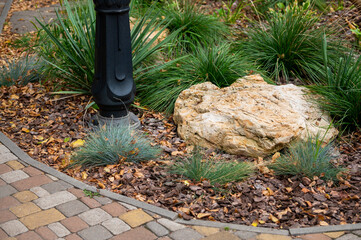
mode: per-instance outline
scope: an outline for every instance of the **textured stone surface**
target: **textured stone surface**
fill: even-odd
[[[323,234],[308,234],[304,235],[298,237],[304,240],[331,240],[331,238]]]
[[[41,187],[47,191],[51,194],[56,193],[54,192],[59,192],[67,189],[67,187],[59,182],[60,181],[55,181],[57,182],[53,182],[46,184],[42,185]]]
[[[11,220],[15,220],[17,217],[11,212],[7,209],[3,209],[5,210],[0,210],[0,224]]]
[[[74,217],[70,217],[63,220],[61,222],[64,226],[72,232],[77,232],[82,230],[88,227],[88,224],[82,220],[82,219],[77,216],[72,216]]]
[[[87,197],[83,197],[82,196],[81,201],[84,203],[90,208],[96,208],[101,206],[101,204],[99,202],[92,198]]]
[[[184,228],[171,233],[169,236],[173,239],[176,240],[198,240],[202,238],[203,236],[196,231],[192,229],[188,228]]]
[[[255,239],[257,235],[257,233],[245,231],[238,231],[233,234],[241,238],[242,240]]]
[[[20,205],[20,202],[18,200],[11,196],[7,196],[7,197],[0,198],[0,210],[8,209],[14,206]]]
[[[64,203],[72,201],[77,199],[74,195],[66,191],[60,191],[62,192],[57,192],[47,196],[34,200],[34,204],[35,202],[40,208],[44,209],[48,209]]]
[[[116,202],[113,202],[109,204],[103,206],[102,209],[104,210],[114,217],[114,216],[118,216],[117,217],[126,212],[126,210],[123,206]]]
[[[8,172],[1,175],[0,176],[5,182],[10,183],[11,183],[28,178],[30,176],[23,171],[19,170],[15,170],[15,171]]]
[[[169,234],[169,232],[165,227],[158,223],[154,221],[150,222],[149,221],[146,225],[146,227],[159,237],[164,236],[168,234]]]
[[[16,237],[17,240],[42,240],[42,239],[37,233],[33,231],[29,231],[29,232],[24,233]]]
[[[13,169],[16,170],[23,169],[24,167],[24,165],[20,163],[20,162],[16,160],[11,160],[13,161],[7,161],[9,162],[5,163]]]
[[[7,152],[9,153],[4,153],[0,155],[0,164],[15,160],[17,160],[17,158],[14,154]]]
[[[6,173],[10,171],[12,171],[12,167],[11,169],[8,165],[4,164],[0,164],[0,174],[2,174]]]
[[[42,210],[38,207],[38,206],[31,202],[27,202],[20,205],[10,208],[10,211],[14,213],[17,217],[22,217],[38,212]]]
[[[62,223],[57,222],[55,223],[53,223],[48,225],[49,229],[51,229],[58,237],[62,237],[66,236],[70,234],[70,231],[61,224]]]
[[[78,216],[88,224],[92,226],[103,222],[112,218],[108,213],[103,210],[99,208],[95,208],[87,211]]]
[[[47,240],[54,240],[58,238],[53,231],[52,231],[47,227],[40,227],[35,230],[36,233],[44,239]]]
[[[89,206],[88,208],[85,204],[78,200],[74,200],[57,206],[56,208],[66,216],[69,217],[79,214],[88,210],[89,210]]]
[[[107,229],[113,234],[116,235],[122,233],[131,229],[127,224],[118,218],[113,218],[108,220],[107,220],[102,223],[103,226]]]
[[[24,217],[20,219],[21,222],[30,229],[32,230],[37,228],[43,226],[62,220],[66,217],[57,210],[53,208],[48,210],[43,211],[27,216]]]
[[[109,238],[113,236],[112,235],[107,229],[106,230],[103,226],[98,225],[88,228],[85,229],[79,232],[78,233],[81,238],[88,240],[104,240]]]
[[[291,240],[292,238],[288,236],[279,235],[271,234],[261,234],[257,236],[257,240]]]
[[[236,236],[230,233],[226,232],[219,232],[214,234],[213,234],[207,237],[202,239],[207,240],[238,240],[241,239]]]
[[[30,189],[30,191],[37,195],[39,197],[44,197],[49,195],[51,194],[44,189],[40,187],[34,187]]]
[[[138,210],[133,210],[123,214],[119,216],[119,218],[126,222],[126,223],[132,227],[132,228],[137,227],[143,224],[153,220],[154,219],[142,210],[140,209],[136,209]]]
[[[12,183],[12,186],[16,188],[17,190],[21,191],[26,190],[51,182],[51,179],[44,175],[37,175],[39,176],[35,176],[28,178]]]
[[[175,104],[174,120],[178,127],[178,134],[189,143],[206,147],[221,149],[232,154],[239,154],[253,156],[264,156],[278,151],[296,139],[306,139],[309,135],[314,136],[318,133],[322,136],[327,132],[324,140],[328,141],[338,134],[337,130],[333,128],[327,129],[331,121],[330,117],[319,109],[317,105],[306,99],[305,88],[296,86],[291,84],[279,86],[267,84],[259,75],[252,75],[238,80],[230,86],[220,89],[209,82],[195,85],[180,94]]]
[[[20,192],[14,194],[13,197],[14,197],[21,202],[28,202],[34,200],[38,198],[33,192],[26,190],[28,191],[24,191]]]
[[[13,220],[4,223],[0,225],[3,230],[10,236],[15,236],[25,232],[29,230],[27,228],[24,224],[17,220]]]
[[[5,186],[0,186],[0,198],[1,198],[12,195],[13,194],[17,192],[17,190],[11,186],[9,185],[3,185]]]
[[[157,221],[164,226],[171,231],[175,231],[185,228],[185,226],[181,224],[179,224],[165,218],[160,218],[162,219],[158,219]]]
[[[136,228],[111,238],[111,240],[153,240],[157,238],[158,237],[151,232],[143,227],[139,227],[137,228]]]
[[[361,237],[359,237],[356,235],[349,233],[351,234],[346,234],[336,239],[339,240],[361,240]]]
[[[201,234],[205,236],[208,236],[216,233],[219,232],[219,228],[208,227],[198,226],[193,226],[192,228],[194,229]]]

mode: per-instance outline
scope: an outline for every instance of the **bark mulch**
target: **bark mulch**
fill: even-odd
[[[206,151],[207,154],[225,161],[236,159],[255,162],[260,170],[252,177],[242,182],[233,182],[223,186],[219,185],[212,186],[208,181],[197,183],[170,173],[166,170],[175,159],[186,156],[190,149],[177,135],[172,119],[161,114],[135,108],[133,109],[142,121],[143,131],[147,131],[153,142],[160,145],[164,151],[160,159],[139,164],[125,163],[89,169],[64,169],[69,163],[73,144],[76,140],[84,138],[89,130],[87,123],[94,110],[84,110],[90,99],[85,96],[63,98],[48,94],[49,90],[39,84],[31,83],[22,87],[0,87],[0,129],[26,152],[35,159],[66,173],[75,178],[100,188],[107,189],[139,200],[175,211],[185,219],[195,218],[245,224],[256,226],[283,228],[320,225],[355,223],[361,222],[360,214],[361,172],[361,133],[357,131],[343,138],[339,145],[341,155],[337,162],[349,169],[349,176],[338,185],[316,178],[312,179],[293,177],[288,178],[275,176],[262,164],[263,160],[230,155],[211,149]]]

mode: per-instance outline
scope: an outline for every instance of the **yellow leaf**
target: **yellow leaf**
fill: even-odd
[[[187,180],[186,179],[183,183],[185,184],[183,185],[189,186],[190,184],[191,183]]]
[[[19,99],[19,96],[18,96],[14,94],[10,96],[10,99],[15,99],[13,100]]]
[[[280,222],[279,221],[279,219],[271,214],[269,215],[269,219],[276,223]]]
[[[272,162],[273,164],[276,160],[276,159],[280,157],[280,153],[278,152],[276,152],[272,157],[271,163]]]
[[[84,170],[82,173],[81,171],[81,177],[83,180],[87,179],[88,175]]]
[[[108,173],[110,173],[110,168],[106,167],[105,166],[103,170]]]
[[[143,173],[139,172],[135,172],[134,175],[135,177],[139,178],[143,178],[144,177]]]
[[[81,139],[79,139],[75,141],[70,144],[72,148],[75,148],[83,146],[85,141]]]
[[[259,220],[254,220],[252,224],[251,225],[255,227],[257,227],[259,222],[257,221]]]
[[[29,133],[30,131],[30,130],[26,128],[22,128],[22,131],[26,133]]]
[[[103,183],[99,182],[98,181],[98,186],[103,189],[105,189],[105,185]]]
[[[202,218],[207,217],[211,215],[211,213],[199,213],[198,215],[197,213],[197,218],[201,219]]]
[[[322,226],[326,226],[329,225],[328,223],[324,221],[320,221],[320,223],[318,223]]]

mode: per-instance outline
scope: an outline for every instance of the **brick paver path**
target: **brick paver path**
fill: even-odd
[[[347,232],[332,232],[321,234],[311,234],[294,237],[289,236],[266,234],[259,234],[252,232],[227,230],[219,228],[199,226],[190,226],[184,225],[139,208],[101,196],[87,197],[82,190],[24,163],[19,159],[4,146],[0,144],[0,239],[20,239],[35,240],[39,239],[50,240],[56,239],[61,240],[103,240],[107,239],[118,240],[193,240],[203,239],[208,240],[287,240],[292,239],[315,240],[361,240],[361,231]]]

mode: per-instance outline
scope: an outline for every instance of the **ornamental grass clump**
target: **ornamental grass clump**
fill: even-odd
[[[181,175],[184,178],[199,182],[204,180],[208,180],[212,184],[218,183],[219,184],[223,184],[234,181],[239,181],[248,177],[253,173],[253,167],[249,163],[241,162],[229,162],[217,161],[202,154],[197,147],[193,152],[190,157],[184,159],[180,159],[170,168],[170,172]]]
[[[72,157],[72,166],[80,165],[86,167],[91,167],[117,164],[123,162],[138,162],[150,160],[155,158],[161,153],[160,148],[154,147],[150,144],[150,142],[142,132],[136,130],[132,130],[127,127],[111,126],[104,126],[97,130],[90,133],[85,140],[84,145],[77,150]]]
[[[246,51],[253,61],[269,74],[269,76],[278,82],[284,83],[297,78],[306,82],[317,74],[322,65],[322,52],[321,50],[323,35],[326,30],[318,25],[319,17],[310,7],[310,1],[304,2],[301,7],[296,0],[293,4],[289,4],[284,10],[272,11],[266,18],[267,22],[262,22],[258,23],[247,32],[248,38],[244,45]],[[330,46],[329,54],[337,54],[337,49]]]
[[[245,54],[239,51],[236,52],[232,51],[230,44],[225,42],[218,45],[193,46],[192,51],[194,53],[187,56],[164,69],[153,74],[149,74],[142,80],[137,82],[137,87],[138,95],[142,104],[146,105],[155,110],[169,113],[173,112],[175,102],[178,96],[183,90],[187,89],[193,85],[208,81],[220,87],[225,87],[230,85],[240,77],[244,76],[255,69],[247,60]]]
[[[286,175],[297,176],[301,177],[305,176],[311,179],[315,176],[328,180],[338,181],[338,176],[346,170],[339,167],[334,166],[331,161],[335,158],[332,153],[333,153],[333,144],[328,144],[324,146],[322,141],[317,135],[315,138],[309,137],[306,142],[300,141],[290,146],[286,153],[280,156],[275,162],[270,164],[269,167],[274,171],[276,175]]]

